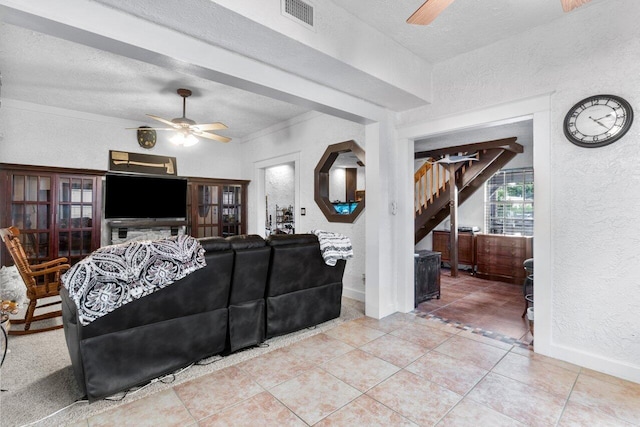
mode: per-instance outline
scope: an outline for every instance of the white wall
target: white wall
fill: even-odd
[[[300,161],[300,205],[295,209],[306,208],[306,213],[296,225],[296,233],[307,233],[314,229],[319,229],[338,232],[351,238],[355,257],[347,262],[344,278],[344,295],[364,301],[364,285],[362,277],[365,271],[365,212],[359,216],[353,224],[329,223],[314,200],[314,170],[328,145],[350,140],[354,140],[366,151],[364,140],[364,127],[358,124],[318,113],[310,113],[300,117],[292,123],[290,127],[283,129],[277,128],[272,132],[263,132],[253,137],[248,137],[242,145],[246,172],[252,174],[256,163],[293,153],[299,153]],[[249,206],[256,197],[256,178],[249,186]],[[250,226],[256,223],[256,212],[254,207],[249,212],[250,233],[258,232]]]
[[[569,143],[563,135],[562,124],[565,114],[574,103],[591,95],[602,93],[616,94],[627,99],[636,111],[640,111],[640,74],[636,55],[640,48],[640,28],[636,23],[640,5],[636,0],[613,0],[575,11],[560,22],[553,22],[519,36],[455,58],[437,66],[434,72],[434,104],[399,116],[402,123],[417,123],[459,112],[551,93],[550,163],[551,201],[549,232],[551,240],[551,282],[536,284],[550,291],[551,334],[546,352],[556,357],[640,382],[640,335],[638,331],[640,265],[640,228],[634,226],[640,211],[640,170],[637,166],[639,157],[640,127],[637,121],[623,139],[611,145],[596,149],[584,149]]]
[[[9,163],[103,170],[108,170],[109,150],[113,150],[176,157],[178,176],[194,176],[212,178],[243,179],[239,159],[240,145],[233,142],[226,144],[209,141],[202,141],[195,146],[184,148],[176,147],[167,140],[168,133],[158,132],[158,141],[153,149],[143,149],[137,144],[136,130],[129,130],[125,128],[139,126],[138,122],[118,119],[75,111],[16,101],[3,98],[0,110],[0,162]]]

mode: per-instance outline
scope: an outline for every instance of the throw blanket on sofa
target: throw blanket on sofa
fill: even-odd
[[[311,233],[316,235],[319,241],[321,253],[326,264],[334,267],[339,259],[349,259],[353,257],[353,251],[351,242],[349,237],[337,233],[319,230],[312,230]]]
[[[60,278],[71,298],[75,302],[81,324],[85,325],[125,304],[150,294],[183,278],[192,272],[205,266],[204,249],[194,237],[182,235],[165,239],[133,242],[102,247],[75,265]]]

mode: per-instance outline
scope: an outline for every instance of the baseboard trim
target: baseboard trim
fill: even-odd
[[[358,301],[365,302],[365,293],[364,291],[356,290],[344,287],[343,288],[343,296],[349,298],[353,299]]]
[[[549,353],[540,353],[545,355],[590,369],[640,384],[640,366],[633,365],[609,358],[597,355],[566,346],[552,343],[549,347]],[[535,350],[535,339],[534,341],[534,352]]]

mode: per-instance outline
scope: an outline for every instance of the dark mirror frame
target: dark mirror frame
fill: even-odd
[[[350,140],[340,143],[329,145],[315,169],[314,174],[314,195],[315,201],[329,222],[353,223],[365,207],[365,197],[362,198],[352,213],[345,215],[336,212],[332,203],[329,198],[329,173],[332,166],[339,155],[346,152],[354,152],[360,163],[365,164],[365,152],[354,140]]]

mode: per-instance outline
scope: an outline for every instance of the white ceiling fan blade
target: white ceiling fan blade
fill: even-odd
[[[207,132],[203,132],[197,133],[194,132],[193,134],[199,137],[203,137],[205,138],[214,140],[225,143],[231,141],[231,138],[226,137]]]
[[[564,12],[569,12],[575,8],[580,6],[590,1],[591,0],[561,0],[562,5]]]
[[[154,115],[148,114],[147,115],[147,116],[154,119],[166,124],[170,126],[174,129],[179,129],[182,127],[181,126],[173,122]]]
[[[424,4],[417,9],[407,20],[406,22],[410,24],[427,25],[437,18],[438,15],[455,0],[427,0]]]
[[[222,123],[218,122],[214,123],[206,124],[199,124],[191,125],[191,128],[200,131],[216,130],[227,129],[227,126]]]

